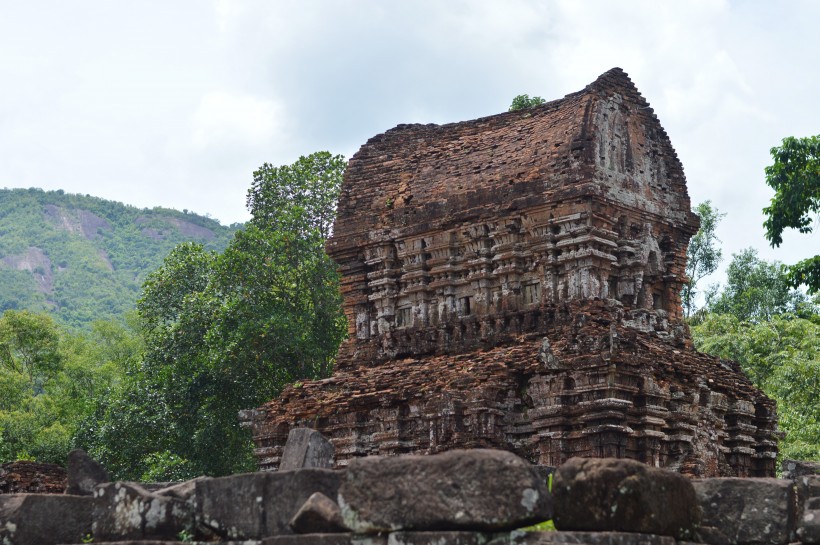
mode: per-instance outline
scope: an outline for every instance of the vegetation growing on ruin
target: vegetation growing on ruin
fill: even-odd
[[[546,100],[538,96],[531,97],[527,94],[515,96],[508,110],[509,112],[529,109],[546,103]]]

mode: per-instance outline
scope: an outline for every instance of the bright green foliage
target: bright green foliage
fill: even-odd
[[[777,402],[781,428],[787,434],[780,446],[782,457],[820,460],[820,378],[820,307],[801,292],[791,289],[784,266],[759,259],[755,250],[747,249],[735,255],[727,271],[728,281],[724,291],[707,297],[707,312],[699,312],[691,330],[696,347],[701,351],[738,362],[753,382]]]
[[[346,331],[335,266],[324,252],[324,242],[331,228],[345,163],[341,157],[324,152],[301,158],[294,165],[279,167],[264,165],[256,174],[247,200],[253,218],[221,255],[191,243],[177,247],[147,280],[138,307],[146,345],[145,356],[139,368],[89,421],[79,441],[121,478],[169,478],[201,474],[220,475],[253,468],[248,431],[238,428],[237,411],[258,406],[274,397],[287,382],[329,375],[337,348]]]
[[[719,222],[725,215],[711,205],[711,201],[706,201],[697,205],[693,210],[700,218],[700,229],[690,241],[687,251],[687,257],[686,274],[689,281],[684,285],[681,295],[682,303],[687,318],[695,311],[695,300],[697,293],[697,283],[702,279],[715,271],[722,259],[722,251],[719,245],[720,241],[716,235],[716,229]]]
[[[786,137],[782,142],[782,146],[770,149],[775,163],[765,169],[766,183],[776,191],[770,205],[763,210],[767,217],[764,223],[767,238],[774,247],[781,245],[783,231],[788,228],[798,229],[802,233],[812,233],[812,224],[817,218],[820,211],[820,135],[803,138]],[[802,261],[789,268],[789,279],[793,287],[805,284],[812,293],[820,290],[820,254]]]
[[[530,97],[526,94],[516,96],[513,100],[512,103],[508,110],[509,112],[529,109],[546,103],[545,99],[537,96]]]
[[[323,241],[329,237],[335,216],[341,181],[346,163],[341,155],[334,156],[327,152],[318,152],[305,157],[301,157],[292,165],[274,167],[265,163],[253,176],[254,180],[248,194],[247,205],[253,216],[252,223],[267,230],[285,233],[298,233],[304,236],[313,237],[317,236]]]
[[[778,262],[770,263],[758,257],[756,250],[749,248],[733,255],[732,261],[727,269],[727,285],[720,295],[713,293],[707,295],[707,307],[710,312],[733,315],[740,321],[762,322],[784,313],[798,313],[811,312],[809,300],[802,292],[792,289],[784,266]]]
[[[7,354],[11,353],[17,363],[0,366],[0,461],[31,459],[46,462],[63,463],[79,426],[96,408],[99,399],[118,383],[129,367],[138,361],[141,344],[136,334],[118,322],[94,323],[90,332],[78,334],[65,331],[48,316],[24,311],[6,311],[0,319],[0,326]]]
[[[43,385],[61,368],[61,355],[59,351],[59,334],[53,321],[50,317],[33,313],[29,311],[9,311],[5,312],[0,320],[0,364],[7,370],[25,377],[34,392],[42,391]]]
[[[710,314],[691,329],[696,347],[701,351],[738,362],[756,385],[777,401],[781,429],[786,432],[786,437],[780,446],[781,456],[787,458],[820,460],[820,360],[820,320],[800,318],[788,314],[771,316],[768,320],[755,323],[741,320],[729,314]]]
[[[151,453],[144,458],[144,464],[147,470],[141,475],[139,480],[143,482],[156,482],[183,481],[191,478],[192,473],[190,467],[190,463],[186,460],[174,454],[167,451]]]
[[[174,246],[185,241],[197,241],[214,250],[222,250],[239,226],[225,227],[209,218],[162,208],[141,209],[93,197],[30,189],[0,190],[0,312],[9,309],[49,312],[60,324],[87,329],[97,320],[118,319],[134,307],[142,283],[150,271],[155,270]]]

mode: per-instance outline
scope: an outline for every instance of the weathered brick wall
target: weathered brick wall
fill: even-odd
[[[501,311],[527,311],[540,305],[593,297],[610,297],[639,308],[661,309],[678,319],[687,240],[697,229],[697,219],[691,212],[682,169],[665,133],[646,102],[621,70],[608,72],[584,90],[538,108],[449,125],[402,125],[370,140],[350,161],[339,205],[339,215],[327,251],[339,263],[351,336],[366,343],[377,339],[382,345],[378,357],[390,358],[419,351],[390,337],[392,331],[423,328],[436,337],[439,325],[460,322],[465,315],[493,315]],[[473,345],[460,345],[447,338],[434,347],[452,352],[472,350]]]
[[[737,365],[694,352],[682,315],[679,294],[683,284],[688,241],[699,227],[686,190],[683,169],[658,119],[624,72],[614,68],[583,90],[537,108],[448,125],[401,125],[369,140],[351,160],[343,184],[337,221],[326,249],[339,265],[350,338],[342,344],[333,378],[286,389],[279,398],[241,417],[252,428],[261,469],[276,469],[289,430],[295,426],[316,427],[335,444],[338,465],[367,454],[433,453],[454,448],[488,446],[509,449],[535,463],[555,466],[573,456],[625,457],[699,476],[772,476],[777,449],[775,404],[751,384]]]
[[[67,471],[59,465],[26,461],[18,461],[0,465],[0,494],[17,493],[63,493],[67,485]]]

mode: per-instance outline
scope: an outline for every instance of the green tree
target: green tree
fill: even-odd
[[[778,315],[786,313],[804,314],[813,312],[811,301],[801,292],[792,288],[787,275],[786,267],[778,262],[771,263],[759,258],[755,249],[747,248],[734,256],[727,270],[727,283],[723,291],[719,293],[714,292],[707,295],[707,307],[710,312],[721,314],[730,314],[742,322],[747,321],[758,323],[767,321]]]
[[[762,211],[768,217],[764,223],[767,238],[773,247],[778,247],[782,242],[782,234],[785,229],[790,228],[798,229],[802,233],[810,233],[820,211],[820,135],[802,138],[787,137],[782,142],[782,146],[771,148],[771,153],[774,163],[765,169],[766,183],[775,190],[775,195],[771,200],[771,204]],[[789,267],[788,277],[792,286],[806,285],[811,293],[820,291],[820,255],[815,255]]]
[[[43,386],[61,367],[60,340],[56,324],[49,316],[24,310],[23,311],[7,310],[0,318],[0,365],[27,378],[32,390],[41,390]]]
[[[120,381],[125,371],[122,361],[134,362],[140,356],[131,352],[139,346],[118,322],[93,324],[92,332],[74,333],[61,328],[47,315],[8,311],[0,321],[5,331],[13,331],[14,348],[11,352],[22,361],[39,362],[38,364],[0,365],[0,460],[33,459],[44,462],[63,463],[82,421],[94,411],[99,401]],[[44,360],[48,361],[46,368],[40,365]]]
[[[301,158],[291,166],[275,167],[265,165],[255,173],[247,202],[253,218],[220,255],[196,245],[182,245],[172,252],[161,267],[147,278],[138,306],[145,343],[145,359],[87,425],[86,442],[96,446],[91,449],[121,477],[134,478],[164,475],[178,477],[183,473],[219,475],[253,468],[249,432],[238,427],[238,410],[255,407],[275,396],[287,382],[329,375],[333,359],[346,330],[335,267],[324,251],[324,242],[330,232],[345,164],[343,158],[323,152]]]
[[[247,206],[252,214],[252,223],[268,232],[296,233],[307,238],[318,236],[322,240],[326,240],[330,235],[335,216],[340,187],[346,164],[343,155],[333,155],[328,152],[319,152],[301,157],[293,164],[277,167],[265,164],[253,174],[253,182],[247,196]]]
[[[716,270],[722,259],[722,251],[719,246],[720,241],[715,234],[718,223],[726,215],[722,213],[707,200],[692,209],[700,218],[700,228],[690,242],[687,251],[687,258],[686,273],[688,280],[684,285],[681,296],[686,318],[690,316],[695,310],[695,300],[697,293],[697,286],[698,282]]]
[[[780,446],[781,457],[820,460],[820,406],[817,402],[820,397],[820,322],[787,314],[773,316],[768,320],[757,322],[742,321],[732,314],[710,314],[691,329],[695,346],[701,351],[738,362],[755,384],[777,401],[780,426],[787,434]]]
[[[205,373],[208,352],[203,341],[208,329],[211,313],[203,310],[203,304],[210,303],[203,295],[212,277],[218,254],[194,243],[183,243],[171,251],[160,268],[147,278],[138,305],[140,328],[145,345],[143,358],[131,367],[128,375],[117,387],[113,388],[84,423],[75,443],[103,462],[120,478],[138,479],[147,474],[160,481],[164,471],[167,479],[194,476],[195,470],[184,457],[171,453],[172,449],[182,452],[186,442],[191,445],[193,421],[200,416],[201,400],[192,399],[197,384],[208,383]],[[190,469],[190,474],[181,476],[180,469]],[[174,466],[163,467],[163,463],[172,461]],[[215,450],[225,441],[216,443]]]
[[[538,96],[529,97],[527,93],[521,95],[515,96],[508,110],[509,112],[528,109],[547,103],[544,99]]]

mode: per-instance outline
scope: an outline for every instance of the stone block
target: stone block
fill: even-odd
[[[283,452],[279,468],[280,471],[308,468],[331,468],[333,464],[334,452],[334,447],[322,434],[315,430],[308,428],[293,428],[289,433]]]
[[[483,545],[487,544],[491,536],[490,534],[476,532],[458,531],[437,531],[433,532],[393,532],[388,535],[387,545]]]
[[[553,477],[553,493],[555,505],[554,522],[558,530],[577,531],[610,531],[665,535],[683,539],[692,537],[701,518],[700,507],[690,480],[677,473],[651,467],[636,461],[624,459],[600,459],[574,458],[558,467]]]
[[[347,527],[361,533],[371,533],[404,530],[501,530],[517,528],[550,519],[552,512],[552,502],[546,486],[532,465],[509,452],[484,449],[455,450],[432,456],[367,457],[351,460],[339,492],[338,500]]]
[[[343,472],[324,469],[304,469],[294,471],[272,472],[258,472],[204,480],[196,482],[197,510],[197,528],[200,533],[231,539],[256,539],[283,534],[293,533],[288,524],[297,512],[314,492],[320,492],[330,498],[336,497]]]
[[[313,494],[318,492],[330,498],[336,498],[340,487],[344,471],[313,468],[309,468],[293,471],[280,471],[269,474],[268,495],[265,504],[265,520],[267,536],[292,533],[289,523],[293,517],[309,498]]]
[[[168,486],[153,491],[156,495],[171,497],[185,501],[193,505],[196,497],[196,483],[200,481],[209,479],[211,478],[202,476],[186,481],[172,484]]]
[[[287,535],[271,537],[262,540],[262,545],[387,545],[387,535],[358,535],[347,533],[338,533],[336,534],[315,534]]]
[[[100,484],[111,482],[110,476],[106,469],[98,462],[90,457],[84,450],[78,449],[74,449],[68,455],[67,473],[68,483],[66,493],[77,495],[93,495],[95,487]]]
[[[92,533],[97,541],[112,541],[149,539],[175,539],[181,531],[194,531],[194,509],[188,502],[169,496],[162,496],[144,489],[136,483],[116,482],[100,485],[95,489]]]
[[[820,475],[820,462],[814,461],[804,461],[787,459],[783,461],[781,465],[783,472],[783,478],[796,480],[799,477],[810,475]]]
[[[49,494],[9,494],[0,496],[0,542],[4,545],[54,545],[62,543],[80,543],[85,536],[91,532],[93,500],[89,497]]]
[[[297,512],[288,525],[297,533],[302,534],[325,533],[338,533],[347,531],[338,504],[320,492],[314,492]]]
[[[798,496],[798,513],[802,510],[802,506],[812,499],[815,498],[820,498],[820,475],[804,475],[796,478],[795,481],[795,485]]]
[[[791,481],[770,478],[743,479],[739,478],[716,478],[692,481],[703,510],[702,527],[699,531],[702,541],[715,545],[734,544],[752,544],[771,545],[788,543],[794,535],[795,527],[795,504],[794,489]]]
[[[799,523],[799,526],[796,532],[797,536],[801,543],[808,545],[815,545],[820,544],[820,509],[816,510],[807,509],[803,514]]]
[[[678,542],[671,536],[625,532],[578,532],[572,531],[528,532],[516,531],[506,536],[498,536],[486,545],[632,545],[679,545],[683,542]]]
[[[196,515],[197,531],[206,535],[212,534],[223,538],[242,539],[260,538],[265,535],[264,501],[266,496],[267,473],[247,473],[195,482],[196,496]]]
[[[127,540],[125,541],[120,541],[102,542],[94,541],[93,545],[184,545],[192,543],[200,545],[206,545],[211,542],[196,541],[191,542],[160,540]],[[219,545],[261,545],[261,541],[255,540],[244,540],[240,541],[220,541]]]

